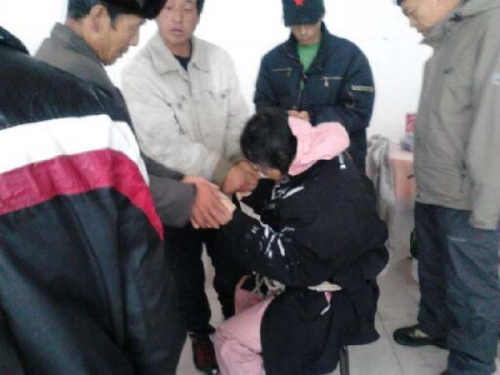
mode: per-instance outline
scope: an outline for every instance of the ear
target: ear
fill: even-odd
[[[97,4],[90,9],[89,16],[90,26],[93,32],[98,33],[107,28],[108,28],[111,23],[111,20],[107,10],[102,4]]]

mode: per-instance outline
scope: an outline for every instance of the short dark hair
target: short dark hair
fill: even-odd
[[[404,0],[396,0],[397,5],[400,6],[402,5],[400,4],[402,4]]]
[[[204,4],[204,0],[197,0],[196,3],[197,3],[197,7],[198,15],[200,15],[203,9]]]
[[[125,9],[117,7],[106,2],[98,0],[68,0],[67,15],[68,18],[78,20],[83,18],[89,14],[91,10],[95,5],[100,4],[104,6],[107,10],[109,15],[112,22],[114,22],[119,15],[128,13]]]
[[[198,15],[201,15],[201,13],[203,9],[205,0],[196,0],[197,11]],[[163,4],[166,4],[168,0],[165,0],[165,3]]]
[[[144,1],[132,0],[68,0],[67,13],[67,18],[78,20],[83,18],[89,14],[91,10],[95,5],[100,4],[106,8],[112,22],[114,22],[119,15],[130,14],[149,19],[155,18],[162,8],[166,1],[167,0],[148,0]]]
[[[282,174],[287,174],[297,152],[297,139],[292,133],[288,123],[288,114],[283,110],[276,108],[268,108],[261,110],[249,119],[242,133],[240,141],[242,151],[245,157],[251,162],[264,167],[268,167],[279,170]]]

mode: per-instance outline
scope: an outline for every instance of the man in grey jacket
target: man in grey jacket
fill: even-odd
[[[488,375],[494,373],[497,348],[500,299],[498,273],[500,199],[500,2],[496,0],[397,0],[412,26],[425,36],[424,42],[435,50],[425,67],[425,74],[415,132],[415,170],[417,185],[417,199],[415,216],[419,256],[419,272],[421,299],[417,325],[398,329],[394,333],[394,339],[402,345],[412,346],[435,345],[449,349],[448,370],[443,374],[462,375]]]
[[[139,37],[139,30],[146,18],[154,18],[163,6],[164,0],[151,0],[143,2],[134,0],[69,0],[67,20],[64,25],[57,23],[54,27],[49,38],[44,41],[36,54],[37,58],[95,85],[105,92],[115,104],[122,108],[128,114],[128,110],[120,90],[114,86],[104,69],[104,65],[111,65],[128,50],[131,45],[137,45]],[[147,166],[150,182],[150,188],[155,201],[155,206],[163,223],[178,227],[185,225],[191,217],[199,226],[215,228],[226,223],[230,216],[219,198],[218,188],[204,179],[194,176],[186,176],[172,169],[167,168],[142,154]],[[145,4],[142,9],[140,4]]]

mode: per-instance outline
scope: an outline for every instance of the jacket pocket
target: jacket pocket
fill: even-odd
[[[227,113],[228,108],[229,96],[230,94],[229,89],[224,89],[219,91],[213,90],[208,90],[204,93],[202,93],[201,98],[201,103],[202,107],[206,112],[208,109],[207,115],[214,112],[220,115]]]
[[[178,98],[166,98],[165,103],[170,110],[172,111],[172,115],[178,128],[180,133],[184,134],[188,133],[188,130],[183,128],[181,124],[190,123],[186,121],[187,113],[186,113],[188,109],[185,97],[180,97]]]

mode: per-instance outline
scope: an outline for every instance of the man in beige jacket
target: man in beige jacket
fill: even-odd
[[[201,0],[167,0],[162,11],[156,19],[159,31],[125,69],[122,78],[124,95],[131,114],[138,139],[143,152],[158,163],[186,174],[200,176],[220,186],[221,190],[227,194],[251,190],[257,183],[258,173],[240,156],[239,137],[249,112],[241,92],[233,62],[228,53],[216,46],[193,36],[203,4]],[[206,372],[216,371],[216,361],[209,335],[213,330],[209,323],[210,309],[204,289],[204,269],[201,261],[202,245],[205,244],[216,270],[214,285],[221,303],[224,316],[229,318],[234,312],[234,288],[243,271],[232,260],[225,240],[217,230],[196,230],[190,225],[182,229],[166,228],[167,253],[171,256],[180,294],[182,312],[186,319],[187,327],[192,340],[195,365],[200,370]]]
[[[417,325],[396,330],[393,336],[398,343],[409,346],[436,345],[450,350],[447,374],[458,375],[488,375],[494,373],[497,348],[500,299],[498,273],[500,198],[500,3],[496,0],[397,0],[411,25],[424,35],[424,42],[435,50],[425,67],[425,75],[417,119],[415,139],[415,172],[417,184],[417,201],[415,215],[417,235],[421,299]]]

